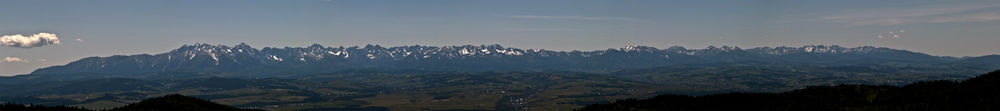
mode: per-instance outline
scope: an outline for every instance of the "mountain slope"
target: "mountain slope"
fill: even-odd
[[[608,104],[595,104],[578,110],[584,111],[613,110],[683,111],[713,110],[770,111],[800,111],[807,110],[811,111],[858,110],[884,111],[889,110],[924,110],[928,111],[959,110],[967,111],[978,110],[995,110],[1000,103],[1000,86],[995,86],[1000,83],[1000,71],[996,71],[960,82],[946,81],[927,81],[915,83],[901,87],[887,86],[853,85],[825,86],[813,87],[782,93],[739,93],[719,94],[695,97],[678,95],[663,95],[644,100],[623,100]]]

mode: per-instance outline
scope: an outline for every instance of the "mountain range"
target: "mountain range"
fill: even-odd
[[[370,69],[383,71],[402,70],[427,71],[479,72],[490,71],[518,71],[522,72],[543,71],[567,71],[597,73],[607,73],[629,69],[637,69],[690,64],[720,64],[752,62],[795,64],[818,64],[836,66],[874,64],[893,64],[926,65],[960,63],[978,63],[976,65],[999,66],[996,61],[1000,61],[999,55],[963,58],[934,56],[921,53],[881,47],[865,46],[850,48],[838,46],[810,45],[799,47],[761,47],[746,49],[729,46],[716,47],[710,46],[704,49],[689,49],[678,46],[661,49],[645,46],[628,46],[623,48],[589,51],[556,51],[540,49],[523,49],[504,47],[500,45],[428,46],[419,46],[383,47],[379,45],[367,45],[363,47],[326,47],[316,44],[306,47],[289,47],[279,48],[267,47],[260,49],[242,43],[235,46],[201,44],[185,45],[177,49],[161,54],[118,55],[107,57],[88,57],[64,65],[41,68],[28,75],[35,76],[56,75],[65,79],[77,79],[119,77],[138,78],[163,76],[162,73],[198,73],[213,76],[264,77],[327,73],[356,69]]]
[[[171,94],[180,94],[202,98],[221,104],[247,109],[259,109],[281,111],[314,110],[571,110],[594,104],[610,103],[616,100],[632,98],[646,98],[664,94],[705,95],[733,92],[780,92],[797,90],[810,87],[844,84],[861,84],[899,86],[926,80],[962,80],[1000,68],[1000,55],[972,57],[944,57],[897,49],[867,46],[849,48],[837,46],[811,45],[799,47],[762,47],[747,49],[729,46],[690,49],[678,46],[662,49],[645,46],[636,46],[590,51],[560,51],[511,48],[498,45],[430,46],[417,46],[384,47],[377,45],[367,45],[363,47],[327,47],[315,44],[308,47],[254,48],[246,44],[240,44],[232,47],[223,45],[195,44],[158,54],[120,55],[105,57],[88,57],[64,65],[41,68],[29,74],[0,78],[0,102],[11,102],[50,105],[65,105],[90,109],[106,109],[126,106],[146,99]]]

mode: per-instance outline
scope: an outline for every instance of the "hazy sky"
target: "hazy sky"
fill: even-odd
[[[185,44],[203,43],[233,45],[243,42],[255,47],[303,47],[315,43],[327,46],[350,46],[372,44],[387,46],[414,45],[460,45],[499,44],[510,47],[561,50],[595,50],[623,47],[627,45],[643,45],[664,48],[676,45],[691,48],[702,48],[712,45],[726,45],[747,48],[766,46],[839,45],[849,47],[867,45],[910,50],[940,56],[979,56],[1000,53],[1000,1],[921,0],[737,0],[724,2],[704,0],[679,1],[669,0],[394,0],[390,1],[372,0],[2,0],[0,4],[0,35],[22,34],[27,37],[41,32],[57,34],[60,40],[58,44],[50,41],[29,48],[8,44],[0,46],[0,75],[26,74],[38,68],[64,64],[84,57],[164,53]]]

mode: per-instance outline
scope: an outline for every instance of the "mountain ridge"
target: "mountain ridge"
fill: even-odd
[[[976,58],[960,58],[937,56],[904,50],[870,46],[862,46],[850,48],[833,45],[808,45],[801,47],[760,47],[745,49],[733,46],[710,46],[704,49],[690,49],[679,46],[675,46],[664,49],[646,46],[627,46],[622,48],[590,51],[556,51],[541,49],[523,49],[506,47],[499,45],[423,46],[419,45],[388,47],[378,45],[327,47],[317,44],[306,47],[290,47],[278,48],[274,47],[254,48],[244,43],[233,46],[204,44],[199,43],[192,45],[184,45],[169,52],[157,54],[119,55],[104,57],[88,57],[63,65],[41,68],[28,75],[58,75],[88,73],[101,75],[146,74],[170,72],[211,73],[239,73],[254,76],[271,76],[275,74],[295,74],[326,73],[352,69],[422,70],[435,71],[467,71],[471,72],[492,71],[544,71],[549,70],[606,73],[624,69],[647,68],[681,64],[700,64],[750,62],[802,63],[838,65],[890,63],[944,63]]]

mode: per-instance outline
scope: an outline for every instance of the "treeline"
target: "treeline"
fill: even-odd
[[[808,87],[804,89],[781,93],[733,93],[702,96],[668,95],[662,95],[643,100],[630,99],[617,101],[609,104],[594,104],[578,110],[583,111],[622,111],[626,110],[639,111],[700,111],[713,110],[744,111],[981,111],[1000,110],[1000,70],[959,82],[938,80],[919,82],[900,87],[894,86],[850,85]]]
[[[252,109],[240,109],[233,107],[215,103],[197,98],[173,94],[141,101],[137,103],[130,104],[122,107],[106,110],[100,110],[103,111],[262,111],[264,110]],[[7,104],[0,105],[0,111],[94,111],[77,107],[59,106],[24,105],[20,104],[7,103]]]
[[[6,103],[1,105],[0,106],[0,111],[91,111],[84,109],[75,107],[61,106],[52,106],[32,105],[27,105],[10,103]]]

